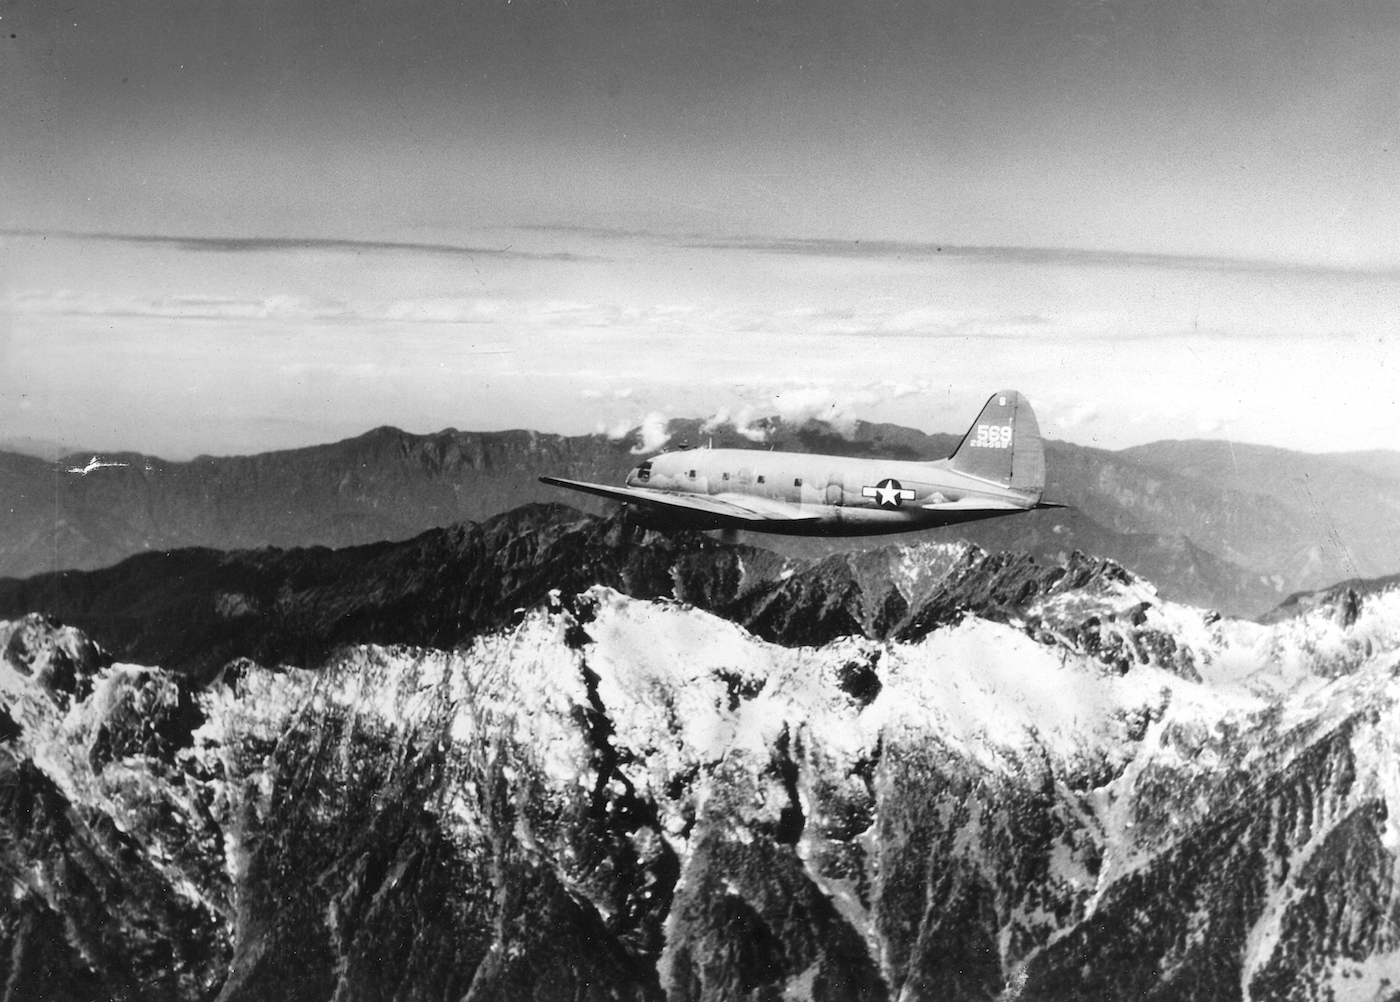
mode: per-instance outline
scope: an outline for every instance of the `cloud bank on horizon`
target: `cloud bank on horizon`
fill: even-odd
[[[758,417],[891,420],[928,430],[960,431],[988,392],[1013,385],[1033,399],[1046,434],[1109,447],[1207,434],[1313,450],[1400,447],[1394,348],[1400,304],[1400,6],[1377,0],[1298,6],[1258,0],[1204,6],[1125,0],[992,4],[976,0],[777,0],[771,2],[420,0],[332,17],[314,0],[192,6],[174,0],[0,7],[0,435],[185,456],[310,444],[386,422],[422,431],[448,426],[586,432],[643,424],[654,443],[672,414],[730,420],[755,434]]]
[[[1392,376],[1399,361],[1391,332],[1400,321],[1400,274],[1374,271],[1239,266],[979,252],[914,253],[896,246],[879,253],[716,245],[666,237],[536,230],[481,235],[519,248],[510,254],[460,257],[414,248],[279,247],[226,251],[157,242],[6,236],[12,283],[3,364],[13,377],[0,392],[0,416],[9,433],[94,448],[132,448],[171,457],[288,447],[353,435],[384,422],[423,432],[448,427],[620,434],[640,425],[648,450],[664,444],[666,419],[681,416],[731,423],[760,442],[759,418],[822,419],[846,431],[858,420],[891,421],[930,431],[961,432],[989,392],[1013,386],[1031,397],[1046,435],[1113,449],[1161,438],[1222,437],[1317,451],[1400,447],[1400,409]]]

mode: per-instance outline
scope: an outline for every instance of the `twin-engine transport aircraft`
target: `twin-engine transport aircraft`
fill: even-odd
[[[839,536],[902,532],[1061,506],[1041,499],[1045,475],[1043,447],[1033,409],[1020,393],[1008,389],[992,396],[951,457],[930,463],[739,449],[699,449],[664,453],[641,463],[628,474],[624,488],[543,476],[542,482],[621,501],[643,526],[667,529],[734,529],[795,535]]]

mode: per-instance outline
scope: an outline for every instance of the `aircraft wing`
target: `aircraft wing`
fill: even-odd
[[[820,520],[818,516],[807,514],[789,504],[758,498],[734,495],[720,497],[640,488],[618,487],[545,476],[539,478],[541,482],[624,502],[643,503],[713,515],[730,517],[750,521],[816,522]]]

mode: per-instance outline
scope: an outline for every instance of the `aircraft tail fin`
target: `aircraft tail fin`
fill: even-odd
[[[947,462],[950,469],[997,483],[1039,498],[1044,489],[1045,473],[1044,451],[1036,418],[1028,401],[1016,390],[1004,390],[992,395],[963,439]]]

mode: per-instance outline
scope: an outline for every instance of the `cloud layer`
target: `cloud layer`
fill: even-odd
[[[961,433],[991,391],[1014,387],[1031,397],[1046,432],[1108,447],[1205,434],[1311,449],[1400,447],[1395,385],[1400,280],[1380,275],[1163,267],[968,257],[823,254],[810,245],[789,253],[724,246],[688,247],[644,235],[536,230],[517,235],[529,254],[463,263],[435,251],[325,247],[193,251],[177,243],[10,238],[9,332],[0,342],[0,417],[18,434],[180,454],[301,444],[387,422],[417,429],[527,427],[576,433],[644,427],[647,445],[660,443],[667,416],[710,416],[761,442],[763,417],[820,418],[848,431],[859,418]],[[1333,426],[1349,414],[1346,436]]]

